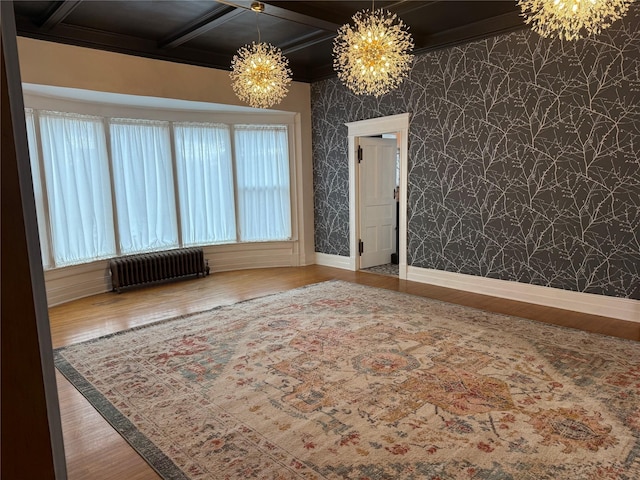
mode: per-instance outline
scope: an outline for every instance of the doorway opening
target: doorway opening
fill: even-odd
[[[359,253],[360,269],[368,272],[395,276],[399,275],[398,233],[399,191],[399,157],[396,133],[389,133],[373,137],[358,137],[358,175],[359,209],[358,214],[359,234]]]
[[[349,144],[350,256],[351,270],[358,270],[372,268],[381,270],[377,273],[397,274],[400,279],[406,279],[407,270],[406,251],[407,162],[408,150],[408,131],[409,113],[392,116],[347,123]]]

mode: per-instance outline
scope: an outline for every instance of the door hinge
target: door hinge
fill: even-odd
[[[364,244],[362,240],[359,240],[359,255],[361,256],[363,254],[364,250]]]
[[[358,146],[357,155],[358,163],[360,163],[362,161],[363,157],[363,150],[361,146]]]

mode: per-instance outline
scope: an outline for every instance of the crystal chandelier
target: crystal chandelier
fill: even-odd
[[[258,43],[254,42],[250,45],[246,45],[240,48],[232,60],[230,76],[232,81],[232,87],[238,98],[253,107],[262,108],[270,107],[281,102],[288,92],[288,86],[291,81],[291,71],[288,66],[288,60],[282,53],[280,49],[268,43],[262,43],[259,38]],[[264,11],[264,5],[258,2],[254,2],[251,7],[252,11],[260,12]]]
[[[340,80],[356,94],[381,96],[396,88],[408,74],[413,58],[412,51],[414,42],[405,25],[396,15],[382,9],[376,10],[357,12],[352,18],[355,25],[345,24],[339,29],[333,45],[334,67]]]
[[[632,0],[517,0],[520,7],[526,23],[531,25],[533,30],[545,37],[557,36],[565,40],[574,40],[594,34],[599,34],[604,29],[608,27],[615,21],[623,17],[626,13]]]

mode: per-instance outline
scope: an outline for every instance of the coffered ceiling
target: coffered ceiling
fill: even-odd
[[[22,36],[147,57],[229,70],[233,55],[241,46],[258,40],[258,27],[262,40],[280,48],[289,60],[294,80],[309,82],[333,76],[332,47],[336,31],[358,11],[371,8],[371,1],[267,1],[262,15],[251,11],[251,0],[117,0],[101,1],[87,0],[35,1],[14,1],[18,34]],[[524,24],[515,0],[489,1],[403,1],[376,1],[374,6],[394,12],[407,24],[414,39],[416,54],[522,28]]]

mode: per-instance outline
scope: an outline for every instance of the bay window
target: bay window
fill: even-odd
[[[135,253],[187,246],[245,242],[290,240],[292,236],[291,223],[290,168],[288,130],[287,125],[261,125],[163,121],[105,117],[26,109],[27,129],[44,268],[53,268]]]

